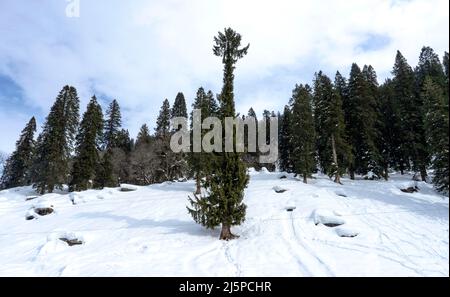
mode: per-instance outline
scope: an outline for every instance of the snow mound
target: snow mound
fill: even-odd
[[[327,209],[316,209],[313,214],[314,221],[315,225],[323,224],[324,225],[328,227],[334,227],[339,226],[345,224],[345,220],[340,217],[336,215],[336,213],[331,211]]]
[[[340,226],[335,229],[338,236],[343,237],[351,237],[349,238],[355,237],[359,235],[359,231],[356,230],[352,228]]]
[[[248,167],[248,174],[250,175],[254,175],[259,173],[256,171],[254,167],[250,167],[249,169]]]
[[[135,191],[138,190],[139,187],[134,185],[128,184],[121,184],[120,187],[120,191],[125,192]]]
[[[260,173],[269,173],[269,171],[266,167],[262,167],[260,171]]]
[[[31,209],[30,209],[26,212],[25,217],[26,220],[32,220],[37,218],[37,216],[33,208]]]
[[[276,193],[283,193],[287,191],[288,191],[288,189],[281,186],[274,186],[273,189]]]

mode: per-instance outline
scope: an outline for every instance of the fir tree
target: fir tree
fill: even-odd
[[[293,132],[291,128],[292,126],[292,113],[290,108],[287,104],[284,108],[283,113],[280,118],[281,125],[279,131],[279,162],[280,170],[290,173],[294,171],[294,165],[292,159],[292,155],[293,149],[292,145],[291,136]]]
[[[187,158],[185,152],[173,153],[172,174],[174,178],[182,178],[186,176],[187,172]],[[171,110],[171,119],[178,117],[178,118],[182,118],[186,119],[186,126],[187,124],[187,112],[186,103],[184,95],[180,91],[177,95],[175,99],[174,104]],[[172,130],[173,133],[180,130],[182,127],[173,127]]]
[[[188,118],[187,117],[187,110],[185,98],[183,93],[181,92],[179,92],[176,97],[171,111],[171,118],[178,117]]]
[[[157,120],[155,131],[155,135],[158,137],[162,137],[164,138],[169,136],[170,132],[170,125],[171,113],[170,104],[168,100],[169,99],[165,99],[159,113]]]
[[[256,133],[255,138],[256,142],[255,147],[256,151],[249,152],[249,131],[247,124],[244,128],[245,137],[244,138],[244,145],[246,149],[246,153],[243,156],[243,160],[247,165],[247,167],[252,167],[256,169],[260,169],[259,159],[258,142],[257,144],[258,134],[257,126],[258,124],[258,119],[256,114],[253,108],[251,106],[247,114],[247,119],[244,115],[242,120],[247,120],[251,118],[255,120],[254,121],[256,129]]]
[[[449,192],[449,111],[448,100],[445,99],[445,92],[431,77],[427,77],[424,83],[424,87],[422,95],[424,102],[424,126],[426,134],[426,140],[428,145],[429,153],[432,157],[432,169],[434,169],[434,173],[433,182],[437,190],[446,194]]]
[[[214,154],[205,152],[202,147],[199,152],[193,151],[193,145],[192,143],[191,152],[188,157],[189,166],[192,173],[196,181],[196,189],[195,194],[197,195],[201,194],[201,182],[202,178],[209,177],[212,173],[213,164],[214,160]],[[192,132],[194,125],[201,125],[204,119],[211,116],[215,115],[217,111],[217,104],[215,100],[214,96],[211,91],[205,94],[205,90],[201,86],[197,92],[196,97],[192,106],[193,109],[197,109],[201,111],[201,119],[194,119],[191,112],[191,122],[190,127]],[[202,129],[201,134],[201,140],[203,137],[206,133],[206,131]]]
[[[270,144],[271,142],[271,138],[273,138],[273,135],[270,134],[270,121],[271,117],[276,117],[274,111],[264,110],[262,115],[265,122],[265,126],[266,128],[265,135],[266,137],[265,142],[266,144]],[[275,171],[276,168],[275,163],[263,163],[258,165],[264,167],[271,172]],[[258,132],[258,139],[260,135]]]
[[[144,123],[141,127],[136,139],[136,143],[135,144],[136,148],[140,146],[141,145],[148,144],[150,143],[152,139],[150,134],[148,126],[145,124]]]
[[[16,143],[16,148],[9,158],[7,158],[4,166],[2,175],[0,179],[0,189],[3,189],[28,185],[31,183],[31,179],[30,172],[32,163],[35,146],[34,135],[36,128],[36,122],[33,116],[22,131],[19,139]]]
[[[345,130],[344,116],[342,99],[329,78],[321,72],[316,74],[314,85],[314,94],[313,99],[315,128],[317,133],[316,144],[319,163],[324,173],[331,177],[334,176],[335,183],[341,183],[340,179],[347,167],[353,164],[353,156],[351,152],[351,148],[347,141]]]
[[[311,105],[312,101],[311,88],[307,85],[297,85],[293,91],[292,99],[293,103],[292,110],[292,149],[293,147],[292,156],[295,172],[303,177],[303,182],[307,184],[307,178],[311,177],[312,174],[315,169],[315,131]]]
[[[87,109],[83,116],[76,139],[76,154],[72,170],[72,179],[69,186],[69,191],[81,191],[89,189],[91,187],[91,183],[95,175],[96,168],[99,164],[99,151],[103,133],[103,116],[101,106],[99,105],[95,96],[93,96],[87,107]]]
[[[112,161],[113,157],[113,153],[112,149],[107,149],[103,154],[103,156],[95,170],[94,185],[93,183],[94,188],[100,189],[106,187],[114,187],[118,186],[117,179],[114,178]]]
[[[237,237],[231,233],[231,225],[239,225],[245,220],[246,206],[242,201],[244,196],[244,190],[248,183],[249,179],[245,165],[241,160],[240,154],[233,152],[226,152],[223,148],[223,152],[218,155],[218,161],[214,169],[215,173],[207,184],[209,192],[209,196],[200,198],[190,199],[191,207],[187,209],[196,222],[208,228],[213,228],[221,224],[222,228],[220,236],[221,240],[229,240]],[[225,117],[235,117],[234,89],[233,85],[234,81],[234,71],[236,62],[247,54],[249,45],[240,49],[241,41],[241,35],[229,28],[224,33],[220,32],[218,36],[214,38],[215,43],[213,50],[215,55],[221,57],[224,68],[223,88],[219,98],[220,100],[220,116],[224,122]]]
[[[47,117],[42,131],[37,140],[36,151],[36,156],[33,167],[33,178],[34,186],[42,195],[46,192],[52,192],[55,188],[62,188],[63,184],[67,182],[69,170],[68,162],[77,130],[79,117],[79,101],[75,87],[65,86],[59,94]]]
[[[122,120],[121,117],[120,107],[117,100],[113,100],[110,104],[107,110],[106,114],[106,118],[104,126],[104,132],[103,147],[104,149],[117,147],[117,140],[121,125]]]
[[[396,118],[393,123],[396,132],[395,137],[397,139],[398,151],[396,158],[396,164],[401,173],[410,168],[410,161],[418,166],[417,153],[423,145],[421,138],[419,134],[422,126],[422,121],[420,115],[420,106],[414,92],[415,81],[413,69],[408,65],[407,61],[401,53],[397,51],[394,68],[392,72],[393,76],[393,101],[394,111]]]
[[[350,167],[350,172],[351,178],[354,178],[354,173],[365,175],[371,172],[377,173],[377,165],[379,162],[379,155],[376,144],[376,125],[377,115],[375,99],[370,85],[367,81],[367,76],[364,75],[357,64],[353,64],[351,70],[348,86],[348,96],[344,105],[347,132],[353,152],[354,162]]]
[[[156,144],[157,142],[156,149],[157,160],[155,165],[156,167],[156,181],[161,182],[171,180],[173,180],[175,176],[174,173],[174,169],[176,165],[176,154],[171,150],[170,145],[170,139],[173,131],[171,131],[170,126],[171,112],[169,100],[165,99],[159,113],[156,124],[155,132]]]
[[[443,68],[438,55],[434,53],[433,49],[429,47],[423,47],[419,57],[419,63],[415,70],[415,103],[414,110],[412,114],[414,118],[414,123],[418,125],[414,127],[415,136],[417,145],[414,147],[413,156],[414,156],[413,160],[414,170],[420,172],[422,180],[426,182],[427,172],[427,168],[430,163],[431,159],[427,142],[426,141],[423,110],[424,98],[422,98],[425,81],[428,77],[439,87],[443,90],[446,89],[446,80]]]

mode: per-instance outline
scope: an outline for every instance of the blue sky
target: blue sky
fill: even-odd
[[[449,4],[447,0],[294,0],[290,1],[238,0],[217,1],[205,0],[126,1],[114,0],[28,0],[0,1],[0,151],[11,152],[20,131],[31,116],[36,116],[40,127],[59,90],[66,84],[76,86],[83,108],[94,92],[105,107],[112,98],[117,98],[121,106],[125,125],[134,136],[143,123],[153,125],[163,99],[168,98],[172,103],[178,91],[184,92],[190,106],[197,90],[201,86],[219,93],[222,80],[222,66],[219,59],[212,55],[212,41],[218,30],[231,26],[243,35],[243,41],[251,43],[249,54],[237,64],[235,91],[238,111],[246,112],[251,105],[260,114],[264,109],[281,110],[290,98],[292,89],[296,83],[311,83],[315,71],[322,70],[331,76],[338,70],[347,77],[351,63],[373,64],[381,83],[391,71],[396,50],[401,50],[411,64],[415,66],[422,45],[430,45],[441,57],[448,48]],[[79,2],[79,17],[68,17],[67,8]]]

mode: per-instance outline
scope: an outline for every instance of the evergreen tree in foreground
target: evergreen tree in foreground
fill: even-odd
[[[244,196],[244,190],[248,183],[249,178],[245,164],[241,161],[240,154],[233,152],[225,152],[223,148],[223,152],[218,154],[218,161],[214,169],[215,174],[212,176],[210,181],[206,184],[210,194],[206,197],[195,197],[195,200],[189,199],[192,208],[187,207],[189,212],[197,223],[199,223],[208,228],[213,228],[221,224],[222,228],[220,236],[220,240],[229,240],[238,237],[231,233],[231,226],[235,225],[239,225],[245,220],[246,206],[242,201]],[[234,89],[233,85],[234,81],[234,71],[236,62],[247,54],[249,45],[240,49],[241,41],[241,35],[229,28],[222,33],[220,31],[218,36],[214,38],[215,43],[213,51],[215,55],[221,57],[224,68],[223,88],[219,98],[220,102],[220,111],[219,115],[222,119],[222,126],[224,121],[225,117],[235,117]]]
[[[101,138],[103,134],[103,116],[101,106],[99,105],[95,96],[93,96],[87,107],[87,109],[83,116],[76,139],[76,154],[72,170],[72,179],[69,186],[69,191],[83,191],[89,189],[91,186],[91,182],[94,178],[96,169],[99,164],[99,155],[98,153],[101,142]]]
[[[311,88],[307,85],[297,85],[293,91],[293,96],[292,117],[291,121],[292,127],[292,146],[293,150],[291,155],[293,160],[294,169],[296,173],[302,175],[304,183],[307,183],[307,178],[310,178],[315,169],[315,131],[311,105],[312,101]]]
[[[448,194],[449,190],[449,111],[448,100],[445,99],[445,91],[429,77],[427,77],[424,83],[424,89],[422,95],[424,102],[424,124],[429,152],[432,157],[432,168],[434,171],[433,183],[438,191]]]
[[[65,86],[59,94],[47,117],[42,131],[37,140],[36,151],[33,168],[33,177],[34,187],[42,194],[53,191],[55,187],[62,189],[63,184],[67,182],[69,168],[68,164],[73,143],[78,126],[79,114],[79,101],[75,87]]]
[[[0,181],[0,189],[3,189],[28,185],[31,183],[30,171],[32,163],[35,145],[34,136],[36,129],[36,122],[33,116],[22,131],[19,139],[16,143],[16,149],[6,161]]]

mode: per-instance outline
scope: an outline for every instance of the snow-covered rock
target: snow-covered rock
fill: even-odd
[[[345,224],[345,220],[342,218],[338,216],[333,212],[327,209],[316,209],[313,214],[314,221],[315,225],[322,224],[328,227],[334,227],[339,226]]]
[[[139,187],[135,185],[127,184],[120,184],[120,191],[125,192],[137,191]]]
[[[288,189],[284,187],[277,185],[278,186],[274,186],[273,189],[276,193],[283,193],[287,191],[288,191]]]
[[[341,227],[337,227],[335,230],[338,236],[343,237],[355,237],[359,235],[359,231],[356,230],[352,228],[343,226],[339,226]]]

